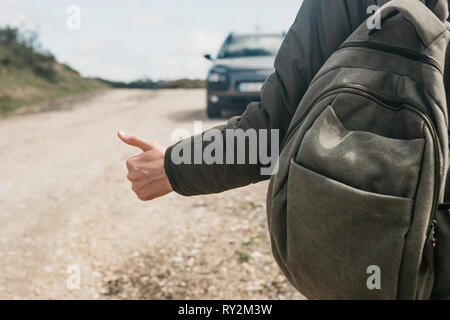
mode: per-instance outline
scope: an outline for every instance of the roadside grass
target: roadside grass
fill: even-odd
[[[241,263],[248,263],[250,259],[250,255],[248,253],[241,251],[238,250],[235,252],[238,257],[238,261]]]
[[[80,77],[76,72],[57,64],[54,65],[55,73],[55,80],[51,81],[28,70],[23,70],[16,68],[11,68],[0,70],[0,104],[0,115],[6,115],[20,108],[37,104],[73,94],[83,93],[108,87],[107,85],[96,80],[84,78]]]

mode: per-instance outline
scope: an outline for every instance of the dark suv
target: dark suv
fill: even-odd
[[[263,83],[274,70],[273,66],[275,56],[281,44],[285,34],[230,34],[226,39],[215,59],[208,54],[204,57],[212,61],[213,65],[208,73],[207,82],[207,115],[212,118],[221,116],[221,110],[227,110],[242,113],[249,102],[260,101],[260,93]]]

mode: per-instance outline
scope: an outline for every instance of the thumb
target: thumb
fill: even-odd
[[[153,147],[152,143],[148,142],[137,137],[132,135],[130,135],[122,131],[118,131],[118,137],[125,143],[132,146],[136,147],[140,149],[144,152],[151,150]]]

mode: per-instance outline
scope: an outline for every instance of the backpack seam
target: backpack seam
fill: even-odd
[[[377,69],[365,67],[347,66],[341,65],[333,68],[320,75],[317,79],[315,79],[313,83],[311,83],[310,87],[315,84],[318,80],[329,73],[339,69],[341,68],[358,69],[362,69],[372,71],[379,71],[381,70]],[[440,110],[440,111],[444,113],[444,109],[441,104],[437,102],[437,101],[431,93],[426,87],[424,83],[421,82],[410,78],[413,82],[420,84],[424,89],[427,94],[429,95],[433,102],[437,105]],[[407,77],[409,76],[405,74],[395,73],[397,72],[384,71],[389,73],[395,75],[402,77]]]
[[[425,52],[426,52],[430,49],[431,49],[437,45],[444,37],[446,37],[447,30],[443,29],[445,30],[438,36],[436,40],[431,43],[426,49]]]

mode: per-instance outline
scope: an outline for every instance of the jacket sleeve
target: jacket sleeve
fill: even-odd
[[[233,118],[226,124],[215,128],[219,130],[223,140],[221,146],[225,159],[227,139],[226,130],[231,129],[254,130],[266,129],[270,134],[278,129],[279,137],[279,146],[285,135],[297,107],[313,78],[327,59],[337,48],[366,18],[367,5],[375,4],[375,1],[349,0],[304,0],[297,16],[282,44],[275,60],[275,71],[266,81],[261,92],[261,103],[250,103],[242,116]],[[204,148],[214,141],[203,141],[204,134],[186,139],[167,149],[165,156],[165,171],[175,192],[184,195],[194,195],[216,193],[258,182],[271,177],[261,174],[262,163],[259,156],[255,164],[225,164],[218,164],[195,164],[193,152]],[[193,151],[191,157],[192,161],[176,164],[172,158],[175,145],[177,150],[191,147]],[[244,150],[235,150],[235,153],[244,153],[249,160],[250,146],[246,144]],[[266,143],[269,151],[274,146],[268,138]]]

